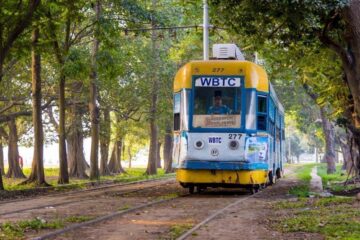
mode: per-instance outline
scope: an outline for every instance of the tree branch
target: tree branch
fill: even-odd
[[[15,24],[15,28],[10,32],[7,38],[4,42],[3,47],[1,50],[0,55],[3,61],[9,50],[15,41],[24,30],[30,23],[33,15],[35,11],[39,4],[40,4],[41,0],[32,0],[30,1],[29,2],[29,6],[27,11],[21,19]]]
[[[13,113],[12,113],[5,115],[1,115],[0,118],[0,123],[8,122],[9,121],[17,117],[24,116],[31,116],[32,114],[32,110],[23,110],[25,111],[21,111]],[[50,98],[45,104],[41,106],[42,111],[43,110],[49,106],[52,102],[54,99]]]
[[[320,33],[317,34],[320,41],[325,45],[337,53],[341,59],[345,66],[351,65],[353,61],[351,56],[341,45],[331,38],[330,38],[328,34],[329,32],[333,27],[333,23],[337,20],[339,16],[339,12],[336,11],[325,23],[325,25],[323,29]]]

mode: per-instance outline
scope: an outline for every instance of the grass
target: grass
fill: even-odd
[[[34,231],[38,232],[39,230],[46,229],[57,229],[64,228],[65,225],[71,223],[78,223],[88,221],[94,218],[93,217],[87,216],[70,216],[64,219],[56,219],[49,221],[42,219],[36,218],[29,220],[23,220],[15,222],[7,222],[0,225],[0,239],[7,240],[24,239],[25,233],[30,231]]]
[[[318,174],[322,179],[323,186],[324,186],[332,192],[338,192],[349,191],[356,188],[360,188],[360,184],[352,184],[344,185],[344,183],[347,179],[347,173],[341,169],[343,167],[340,164],[336,166],[336,172],[332,174],[327,174],[327,166],[326,164],[322,164],[318,166],[317,171],[318,169]]]
[[[166,200],[176,198],[180,195],[177,193],[171,193],[169,194],[164,195],[157,197],[156,201],[157,200]]]
[[[118,211],[123,211],[128,209],[132,207],[128,204],[123,205],[122,207],[118,208]]]
[[[299,232],[318,233],[324,235],[326,239],[346,239],[348,240],[359,239],[360,233],[360,209],[356,205],[354,198],[340,197],[331,197],[329,198],[300,199],[297,201],[285,201],[278,204],[274,205],[274,209],[287,209],[287,213],[274,220],[273,227],[276,229],[283,232]]]
[[[324,162],[323,164],[318,165],[317,169],[318,175],[322,178],[322,182],[324,186],[327,186],[334,182],[341,182],[346,180],[347,176],[347,174],[343,174],[343,171],[341,170],[342,166],[341,165],[337,165],[336,168],[336,172],[332,174],[327,174],[327,166]]]
[[[56,168],[46,168],[45,171],[46,181],[51,185],[55,187],[55,190],[72,189],[82,188],[86,186],[90,182],[114,181],[115,183],[136,181],[152,179],[156,179],[168,176],[171,176],[175,174],[165,174],[164,169],[158,169],[158,174],[154,175],[145,175],[144,173],[146,169],[144,168],[136,168],[126,169],[126,173],[116,175],[108,176],[101,176],[99,181],[91,181],[87,179],[70,179],[70,185],[61,185],[57,184],[58,172],[59,170]],[[20,190],[33,189],[36,187],[34,184],[18,185],[25,180],[23,179],[19,179],[7,178],[3,177],[4,186],[6,190],[10,191],[15,190]],[[30,176],[31,169],[26,167],[23,171],[26,176]]]
[[[296,168],[294,172],[296,176],[301,182],[298,186],[292,187],[289,191],[290,194],[300,197],[309,197],[310,193],[310,189],[309,186],[311,178],[311,173],[312,169],[318,164],[303,164],[305,165],[300,165],[300,166]]]
[[[170,239],[176,239],[180,236],[186,231],[192,228],[193,226],[193,225],[189,223],[184,223],[186,224],[179,224],[173,225],[170,229],[169,236],[170,234]]]

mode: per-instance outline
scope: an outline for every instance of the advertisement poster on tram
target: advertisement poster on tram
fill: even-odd
[[[247,137],[245,141],[245,159],[250,162],[264,162],[268,161],[268,138],[266,137]]]

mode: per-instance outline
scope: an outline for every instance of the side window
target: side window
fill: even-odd
[[[266,131],[267,129],[267,98],[266,96],[258,95],[257,102],[257,129],[259,130]]]
[[[256,92],[254,91],[247,91],[246,94],[246,129],[256,129]]]
[[[179,131],[180,129],[180,103],[181,97],[180,93],[176,93],[174,96],[174,110],[173,108],[174,116],[174,131]]]

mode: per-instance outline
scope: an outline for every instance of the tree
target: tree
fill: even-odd
[[[36,182],[37,185],[48,185],[45,180],[45,176],[43,162],[43,141],[44,143],[43,134],[42,114],[41,101],[42,97],[41,86],[41,58],[39,46],[39,30],[38,26],[34,26],[32,33],[32,96],[33,114],[34,136],[34,152],[31,173],[29,177],[24,183]]]
[[[99,137],[99,109],[97,103],[97,98],[98,93],[97,86],[97,59],[98,51],[100,43],[99,36],[100,32],[99,31],[99,23],[101,12],[101,4],[100,0],[97,0],[94,8],[96,19],[95,30],[93,42],[91,61],[90,86],[89,109],[90,113],[91,125],[91,143],[90,166],[90,179],[99,179],[98,157]]]
[[[41,1],[39,0],[29,0],[27,6],[25,2],[21,1],[17,2],[11,1],[1,2],[0,15],[0,83],[4,74],[4,70],[3,68],[6,58],[9,54],[10,50],[14,43],[24,31],[30,24],[32,20],[34,13],[39,5]]]
[[[172,153],[173,143],[172,136],[171,127],[169,124],[166,128],[166,131],[164,139],[163,156],[164,161],[164,165],[165,173],[169,173],[173,172],[172,165]]]
[[[103,112],[103,117],[101,121],[100,128],[100,152],[101,156],[100,167],[100,174],[104,176],[105,175],[109,175],[110,172],[108,166],[109,144],[110,146],[110,131],[111,125],[110,127],[111,121],[110,116],[110,112],[109,108],[105,108]]]
[[[11,119],[8,123],[9,132],[8,139],[8,160],[9,168],[6,177],[11,178],[11,177],[16,178],[25,178],[25,176],[22,171],[19,164],[18,139],[18,134],[17,129],[16,122],[15,118],[11,118]]]
[[[146,171],[146,174],[151,175],[157,173],[157,161],[158,153],[157,155],[158,149],[158,127],[156,121],[157,110],[158,92],[158,78],[156,69],[158,61],[158,57],[156,49],[157,49],[156,35],[156,31],[154,29],[151,34],[152,52],[154,60],[152,62],[152,73],[150,78],[152,83],[151,90],[151,103],[149,111],[150,113],[149,117],[150,131],[150,141],[149,152],[148,163]],[[153,14],[151,21],[151,25],[153,29],[157,26],[155,16]],[[155,11],[157,0],[152,0],[152,10]]]
[[[360,80],[359,68],[360,48],[359,42],[360,38],[359,30],[360,20],[358,13],[360,10],[360,2],[356,0],[344,1],[339,0],[315,1],[295,1],[290,4],[286,1],[278,1],[271,3],[264,1],[252,1],[246,0],[240,1],[232,0],[228,1],[210,0],[215,14],[222,17],[215,20],[227,26],[237,32],[244,34],[258,44],[270,43],[285,50],[285,51],[299,44],[313,49],[313,46],[321,44],[330,49],[338,56],[343,73],[343,76],[338,76],[343,82],[342,89],[349,88],[350,95],[342,109],[344,116],[349,121],[342,121],[344,126],[352,132],[353,136],[354,148],[353,155],[356,162],[354,165],[359,167],[360,158],[357,152],[360,145],[360,132],[358,129],[360,126],[360,90],[358,87]],[[360,169],[356,166],[356,174],[360,174]],[[315,51],[322,51],[321,47],[317,47]]]

